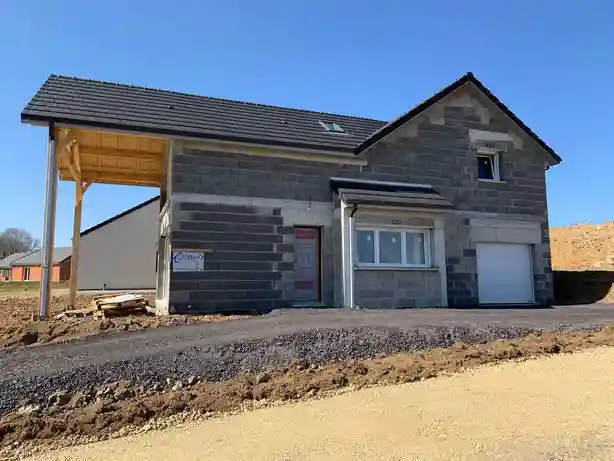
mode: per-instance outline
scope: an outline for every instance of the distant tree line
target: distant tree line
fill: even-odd
[[[23,229],[17,228],[8,228],[1,232],[0,233],[0,259],[3,259],[15,253],[28,253],[37,250],[40,245],[40,241],[34,238],[30,233]]]

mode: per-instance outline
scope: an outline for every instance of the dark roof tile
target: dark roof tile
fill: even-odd
[[[170,135],[284,146],[361,153],[429,107],[467,83],[472,83],[519,127],[559,163],[561,158],[472,74],[468,73],[400,117],[388,123],[378,120],[216,98],[101,81],[51,75],[21,113],[22,122],[59,123]],[[344,134],[327,132],[318,121],[335,122],[345,130]]]
[[[22,113],[22,121],[57,121],[65,123],[112,127],[120,129],[160,132],[164,134],[265,143],[276,145],[301,146],[329,150],[353,151],[355,146],[386,123],[378,120],[228,100],[105,82],[52,75],[47,80]],[[342,126],[347,134],[329,133],[319,124],[320,120],[334,122]]]

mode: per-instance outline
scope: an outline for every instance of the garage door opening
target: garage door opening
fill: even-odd
[[[534,304],[533,270],[531,260],[531,247],[525,244],[499,243],[481,243],[476,246],[477,254],[479,300],[480,304]]]

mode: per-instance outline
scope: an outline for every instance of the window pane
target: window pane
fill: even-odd
[[[478,158],[478,177],[482,179],[494,179],[493,156],[479,155]]]
[[[426,264],[425,251],[425,233],[411,233],[407,232],[406,235],[406,264],[415,265],[422,265]]]
[[[401,264],[402,260],[401,255],[401,232],[380,231],[379,236],[379,262],[383,264]]]
[[[375,263],[374,244],[374,231],[357,231],[357,241],[358,263]]]

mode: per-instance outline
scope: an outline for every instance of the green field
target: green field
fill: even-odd
[[[17,281],[13,282],[9,281],[10,282],[0,282],[0,293],[21,292],[32,292],[32,294],[37,294],[40,289],[40,282],[21,281]],[[68,282],[52,282],[52,288],[68,288]]]

